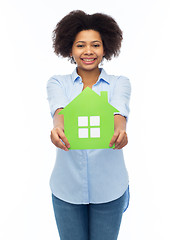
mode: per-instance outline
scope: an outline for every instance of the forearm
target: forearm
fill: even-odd
[[[124,116],[117,114],[115,115],[114,116],[114,128],[116,129],[120,129],[126,131],[126,118]]]
[[[64,116],[62,115],[58,115],[58,113],[63,109],[61,108],[59,109],[57,109],[55,113],[53,118],[53,122],[54,128],[59,127],[64,130]]]

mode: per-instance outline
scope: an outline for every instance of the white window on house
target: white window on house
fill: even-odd
[[[100,138],[100,128],[90,128],[90,137],[93,138]]]
[[[100,126],[100,116],[90,116],[90,126]]]
[[[100,138],[100,116],[89,116],[91,117],[85,116],[81,116],[79,117],[78,118],[78,137],[81,138]]]
[[[81,127],[86,126],[87,128],[88,124],[88,117],[86,116],[81,116],[83,117],[78,117],[78,126]]]
[[[79,131],[78,132],[79,138],[88,138],[88,129],[86,128],[80,128],[78,129]]]

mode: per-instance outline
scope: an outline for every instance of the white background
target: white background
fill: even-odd
[[[119,236],[119,240],[169,240],[173,239],[172,226],[173,204],[172,184],[173,180],[172,173],[172,163],[173,159],[172,148],[172,130],[173,76],[172,72],[173,36],[172,30],[173,14],[173,5],[171,0],[130,0],[84,1],[32,0],[28,1],[20,0],[7,0],[1,2],[0,7],[0,90],[0,109],[1,113],[0,136],[1,140],[0,155],[0,239],[37,240],[55,240],[59,238],[54,218],[49,185],[49,180],[55,159],[55,149],[50,140],[50,131],[53,126],[46,95],[46,82],[53,74],[64,74],[71,73],[75,66],[65,59],[58,58],[53,52],[51,35],[53,30],[60,19],[72,10],[81,9],[88,13],[103,12],[114,17],[123,31],[124,37],[120,56],[109,62],[105,62],[103,67],[110,74],[127,76],[131,80],[132,92],[130,105],[131,109],[127,128],[129,143],[124,149],[125,161],[129,173],[131,197],[129,208],[124,214]]]

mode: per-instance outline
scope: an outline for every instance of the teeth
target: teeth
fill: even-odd
[[[94,59],[82,59],[87,62],[94,61]]]

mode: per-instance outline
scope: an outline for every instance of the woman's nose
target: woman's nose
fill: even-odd
[[[85,54],[93,54],[93,52],[90,46],[87,46],[85,50]]]

